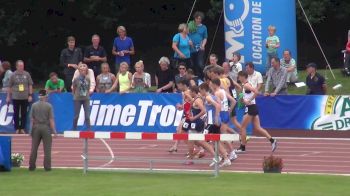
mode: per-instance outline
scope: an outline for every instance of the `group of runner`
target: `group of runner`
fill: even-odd
[[[272,137],[260,124],[259,114],[255,99],[259,93],[248,81],[248,74],[244,71],[238,72],[238,80],[240,84],[231,79],[229,76],[224,74],[224,69],[220,66],[214,66],[207,69],[205,75],[205,81],[197,86],[192,82],[188,78],[184,77],[176,81],[177,89],[182,92],[183,99],[183,103],[177,105],[177,108],[184,111],[184,115],[182,120],[177,129],[177,133],[187,133],[232,134],[237,132],[229,126],[231,120],[240,135],[240,144],[239,148],[235,149],[232,142],[219,142],[218,148],[220,160],[215,159],[215,153],[214,148],[209,142],[203,141],[187,141],[188,152],[186,164],[193,164],[192,159],[204,156],[204,149],[214,157],[210,166],[213,166],[218,160],[221,167],[229,166],[236,159],[238,153],[242,153],[246,151],[247,136],[246,129],[249,123],[252,123],[254,131],[259,133],[267,138],[271,144],[273,153],[277,147],[277,140]],[[238,104],[245,108],[245,113],[240,124],[236,117],[236,109]],[[169,152],[177,152],[178,140],[170,149]]]

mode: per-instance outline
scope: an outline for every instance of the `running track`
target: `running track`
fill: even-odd
[[[278,138],[278,148],[274,154],[283,158],[284,162],[284,167],[283,172],[343,174],[350,174],[350,139],[325,139],[303,138]],[[184,143],[181,143],[177,153],[169,154],[167,151],[172,144],[172,141],[157,141],[105,140],[95,139],[89,141],[89,156],[96,156],[116,157],[129,158],[149,158],[173,160],[185,160],[186,147]],[[222,169],[228,171],[236,171],[261,172],[263,157],[271,154],[271,149],[270,144],[266,139],[258,138],[252,138],[247,145],[247,153],[239,155],[238,159],[234,161],[232,165]],[[83,140],[79,139],[69,139],[61,137],[53,138],[52,161],[53,167],[63,167],[82,168],[82,155]],[[110,168],[134,168],[143,169],[149,167],[149,162],[133,162],[102,160],[89,160],[89,167]],[[12,139],[12,152],[19,152],[24,153],[25,157],[24,167],[28,166],[29,155],[31,147],[31,141],[30,137],[22,135],[15,135]],[[189,166],[178,163],[160,163],[154,162],[154,169],[189,170],[210,170],[208,163],[199,163]],[[38,156],[37,167],[42,167],[43,157],[42,145],[40,146]],[[209,154],[204,159],[210,160]]]

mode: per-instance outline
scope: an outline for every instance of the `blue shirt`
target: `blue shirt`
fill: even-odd
[[[192,53],[198,51],[204,39],[207,39],[208,35],[207,28],[204,24],[197,26],[197,30],[194,32],[189,34],[189,36],[193,43],[194,47],[191,51]]]
[[[189,36],[186,36],[186,38],[184,38],[179,34],[181,33],[177,33],[173,38],[173,42],[176,42],[177,44],[178,49],[186,56],[186,60],[188,58],[190,58],[190,49],[191,47],[189,43],[190,39]],[[177,53],[176,51],[174,54],[174,58],[180,58],[178,54]]]
[[[129,51],[134,47],[132,39],[129,37],[127,37],[123,40],[120,39],[120,37],[116,37],[114,40],[113,47],[115,47],[116,51],[119,52],[124,50],[128,50]],[[122,62],[127,62],[130,66],[130,54],[124,54],[124,56],[116,56],[115,60],[116,62],[116,64],[120,64]]]

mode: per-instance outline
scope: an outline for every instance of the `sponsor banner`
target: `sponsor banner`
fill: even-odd
[[[232,59],[232,53],[237,52],[241,53],[242,57],[241,61],[244,62],[252,61],[255,65],[256,69],[262,73],[266,73],[266,61],[267,57],[266,40],[268,33],[267,29],[269,25],[275,26],[277,30],[276,35],[279,37],[281,45],[277,52],[280,58],[284,49],[288,49],[292,52],[293,58],[297,60],[296,31],[296,25],[295,0],[224,0],[225,38],[226,59]]]
[[[96,93],[91,96],[90,106],[91,112],[90,117],[92,130],[101,131],[130,132],[155,132],[174,133],[180,122],[182,115],[182,111],[176,110],[176,104],[181,103],[182,99],[181,94],[157,94],[153,93],[137,94],[100,94]],[[338,131],[350,130],[350,96],[306,96],[302,95],[296,96],[290,95],[288,96],[266,97],[258,97],[257,102],[262,126],[266,128],[278,129],[282,131],[285,129],[308,130],[340,130]],[[64,93],[60,94],[51,94],[48,101],[53,105],[57,129],[59,133],[72,129],[74,111],[73,106],[73,99],[71,93]],[[0,132],[13,133],[13,107],[11,103],[8,107],[6,101],[6,94],[0,94]],[[83,130],[87,129],[83,126],[84,118],[84,112],[82,108],[78,122],[79,130]],[[241,109],[237,111],[237,119],[241,121],[245,109]],[[248,128],[248,133],[251,133],[251,128]]]
[[[267,128],[280,129],[314,130],[334,130],[343,131],[350,130],[350,96],[293,96],[278,96],[273,98],[267,97],[259,97],[257,100],[257,104],[259,105],[259,109],[262,126]]]
[[[91,96],[90,105],[90,118],[92,130],[122,132],[158,132],[171,133],[176,132],[176,128],[179,124],[183,112],[176,110],[176,104],[182,103],[182,98],[181,94],[157,94],[153,93],[135,94],[103,94],[95,93]],[[60,132],[72,129],[73,119],[73,99],[71,94],[67,93],[65,94],[50,94],[49,101],[54,107],[55,118],[57,129]],[[86,130],[84,123],[84,112],[82,107],[81,109],[78,122],[78,130]]]

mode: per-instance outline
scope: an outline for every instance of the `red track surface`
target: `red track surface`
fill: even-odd
[[[278,141],[278,148],[274,154],[283,158],[284,162],[283,172],[321,173],[342,174],[350,174],[350,140],[330,139],[302,139],[298,138],[286,139],[279,138]],[[186,147],[184,143],[181,144],[177,153],[169,154],[167,151],[173,142],[169,141],[147,141],[105,140],[106,145],[101,139],[89,140],[89,156],[104,156],[109,157],[113,156],[118,157],[145,158],[184,160],[184,156],[186,152]],[[247,153],[239,155],[238,159],[234,161],[232,165],[222,169],[229,171],[251,171],[258,172],[262,171],[262,163],[263,157],[271,154],[271,147],[269,143],[266,139],[254,138],[249,141],[247,148]],[[59,137],[53,140],[52,159],[52,163],[53,167],[82,167],[82,157],[83,139],[70,139]],[[142,162],[99,160],[89,160],[89,167],[112,168],[148,168],[150,163],[146,161]],[[26,159],[23,166],[28,166],[29,157],[31,146],[31,139],[27,136],[14,136],[12,139],[12,152],[19,152],[24,153]],[[199,163],[189,166],[183,165],[180,163],[160,163],[154,162],[154,169],[206,170],[211,170],[207,163]],[[41,168],[43,160],[42,146],[40,150],[38,155],[37,166]],[[211,158],[207,154],[208,163]]]

